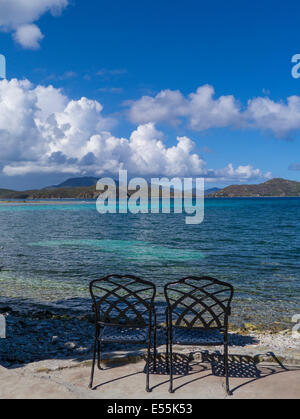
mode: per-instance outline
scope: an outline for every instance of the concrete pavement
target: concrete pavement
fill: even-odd
[[[266,398],[270,399],[285,398],[300,399],[300,368],[293,366],[288,370],[276,364],[260,364],[254,367],[250,366],[248,370],[244,368],[235,367],[232,373],[237,378],[230,378],[230,384],[233,391],[233,396],[229,397],[225,394],[224,385],[224,377],[218,375],[218,368],[214,367],[212,373],[211,364],[201,364],[194,360],[186,369],[181,365],[177,372],[174,383],[175,394],[168,394],[168,377],[165,372],[159,368],[159,374],[152,374],[150,378],[152,393],[145,393],[145,361],[120,365],[107,363],[104,371],[95,371],[94,391],[88,389],[90,370],[90,362],[80,363],[65,361],[55,361],[51,360],[29,365],[18,369],[6,369],[0,366],[0,399],[17,399],[109,399],[213,399],[226,398],[241,399],[248,398],[253,399]]]

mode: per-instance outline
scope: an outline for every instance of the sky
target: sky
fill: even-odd
[[[0,0],[0,53],[6,57],[6,80],[0,79],[0,188],[23,189],[38,188],[54,184],[71,177],[115,175],[120,168],[127,169],[132,176],[205,177],[208,187],[242,183],[261,183],[275,176],[300,181],[300,78],[292,77],[292,57],[300,52],[299,18],[300,4],[290,0],[284,2],[272,0],[242,2],[235,0],[206,2],[198,0],[131,0],[127,3],[122,0]]]

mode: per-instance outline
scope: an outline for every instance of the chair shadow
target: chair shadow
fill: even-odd
[[[178,380],[185,376],[193,376],[202,372],[208,372],[204,376],[198,377],[182,384],[174,388],[175,392],[184,387],[196,382],[204,379],[210,376],[225,377],[224,358],[222,354],[218,352],[209,353],[208,351],[198,351],[188,354],[190,355],[173,354],[173,376],[174,384]],[[249,384],[272,375],[295,370],[300,371],[300,368],[286,368],[279,360],[274,353],[270,352],[267,355],[273,358],[275,365],[269,366],[259,366],[261,354],[253,356],[234,354],[229,355],[229,378],[243,378],[249,380],[231,389],[232,393]],[[160,354],[157,359],[157,368],[155,372],[153,358],[150,363],[150,374],[165,375],[169,377],[169,372],[167,369],[166,354]],[[169,379],[156,385],[151,389],[153,390],[167,383]],[[200,360],[194,358],[195,356],[200,357]],[[146,373],[146,366],[143,372]]]
[[[259,362],[258,358],[245,355],[238,355],[229,355],[228,360],[228,370],[230,378],[261,378],[261,372],[257,366]],[[212,375],[219,377],[225,377],[224,358],[222,354],[218,353],[214,353],[210,354],[205,351],[202,355],[202,363],[210,363],[211,367]]]
[[[173,353],[173,375],[185,376],[192,372],[191,360],[191,355],[187,355],[175,353]],[[153,355],[150,360],[149,365],[150,374],[161,375],[169,375],[167,359],[166,354],[161,353],[157,355],[156,364],[156,369],[155,366]],[[145,365],[144,373],[146,373],[147,366]]]
[[[199,373],[199,369],[196,371],[194,371],[193,357],[192,353],[186,355],[186,354],[173,353],[173,376],[174,382],[179,379],[185,376],[191,376]],[[150,374],[155,375],[166,376],[167,379],[152,387],[151,390],[152,391],[156,389],[169,382],[169,377],[170,373],[168,368],[167,357],[165,353],[161,353],[157,355],[156,366],[156,370],[154,364],[154,360],[155,359],[151,358],[149,366]],[[200,365],[201,372],[210,370],[205,365]],[[144,373],[146,374],[147,370],[145,364]],[[181,386],[177,388],[178,390]]]
[[[173,367],[174,375],[185,376],[189,375],[192,371],[192,366],[190,365],[191,359],[191,355],[173,354],[173,360],[174,358]],[[149,370],[151,375],[164,375],[168,376],[169,374],[166,361],[166,354],[158,354],[156,360],[156,364],[154,364],[154,359],[152,354],[149,364]],[[136,375],[143,374],[147,374],[147,365],[145,360],[145,366],[142,371],[122,376],[105,382],[97,385],[93,387],[93,390],[97,390],[104,386],[120,380],[128,378]],[[125,362],[120,362],[118,363],[113,363],[112,367],[107,364],[107,367],[103,368],[103,371],[108,371],[128,364]],[[153,386],[152,391],[155,387],[159,386]]]

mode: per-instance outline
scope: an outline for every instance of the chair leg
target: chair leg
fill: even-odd
[[[146,362],[146,375],[147,373],[146,382],[146,392],[151,392],[150,387],[150,366],[151,348],[151,334],[148,343],[147,361]]]
[[[170,330],[169,332],[169,348],[170,366],[170,372],[169,370],[170,376],[170,386],[169,391],[170,393],[174,393],[173,384],[173,344]]]
[[[97,351],[97,340],[95,337],[94,344],[93,355],[93,359],[91,373],[89,388],[92,389],[93,387],[93,383],[95,367]]]
[[[166,372],[168,373],[170,372],[170,368],[169,361],[170,363],[169,350],[169,332],[167,328],[166,333]]]
[[[157,370],[157,329],[155,326],[154,331],[154,367],[153,369],[155,373]]]
[[[99,370],[103,370],[103,368],[101,366],[101,343],[102,342],[98,341],[97,348],[97,365]]]
[[[232,394],[231,390],[230,392],[229,381],[229,373],[228,356],[228,343],[226,342],[224,346],[224,368],[225,372],[226,386],[226,391],[227,395],[231,396]]]

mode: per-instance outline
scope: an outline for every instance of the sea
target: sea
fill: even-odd
[[[157,301],[163,304],[163,288],[166,283],[191,275],[196,276],[208,275],[230,283],[235,287],[231,323],[240,326],[248,322],[264,329],[277,325],[281,328],[293,327],[292,317],[300,313],[300,198],[224,198],[220,199],[206,199],[204,222],[198,225],[186,225],[184,214],[98,214],[95,201],[52,201],[24,203],[0,203],[0,299],[16,307],[25,302],[32,304],[42,303],[73,308],[84,311],[90,310],[89,281],[111,274],[130,274],[155,282],[158,292]]]

